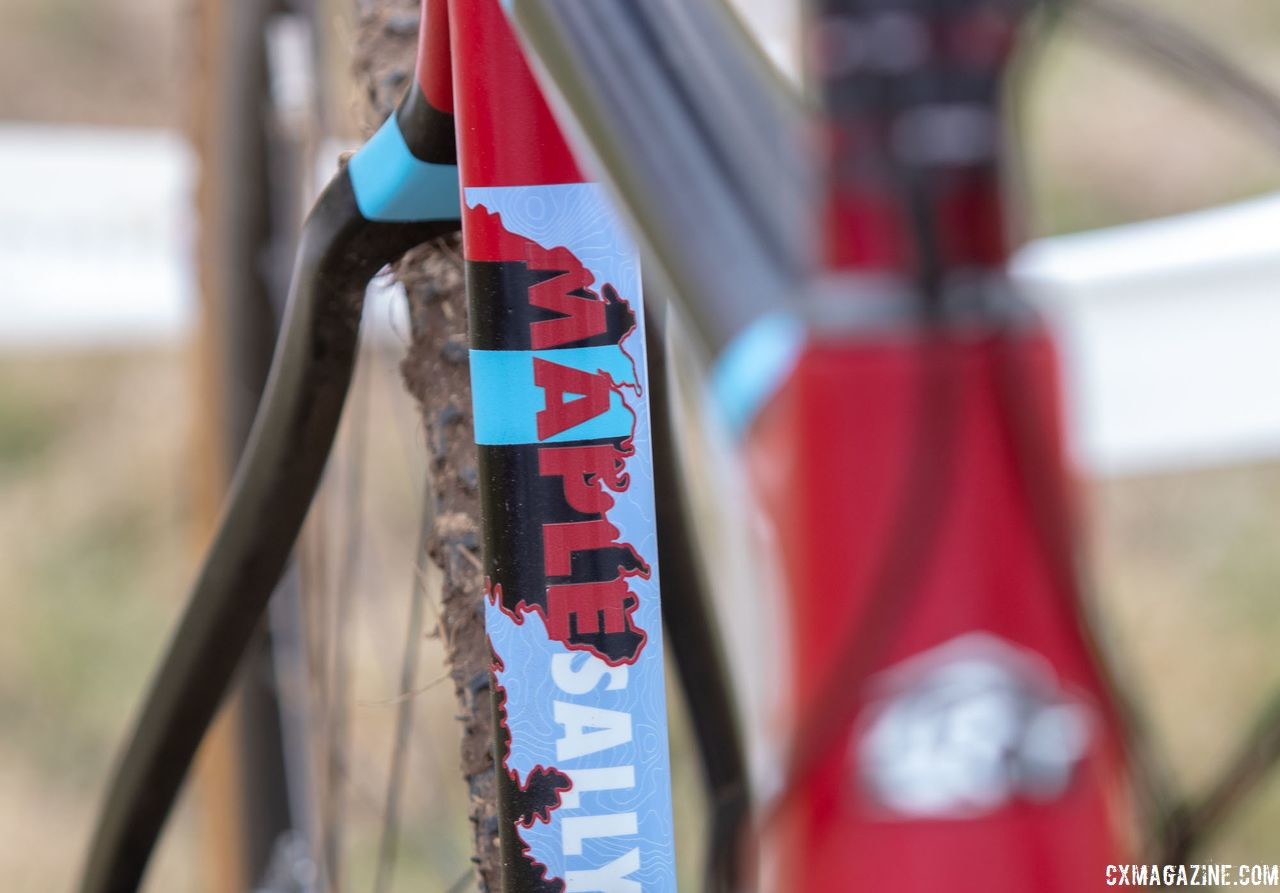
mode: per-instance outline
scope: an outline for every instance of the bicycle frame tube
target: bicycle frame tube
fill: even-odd
[[[878,303],[877,323],[849,325],[800,319],[805,335],[756,416],[746,423],[743,446],[761,505],[780,550],[790,631],[783,791],[768,809],[761,833],[765,891],[844,889],[851,878],[879,891],[1077,891],[1102,887],[1105,865],[1126,860],[1129,815],[1121,724],[1079,607],[1072,513],[1063,457],[1055,351],[1044,326],[1012,297],[1000,274],[1006,253],[1000,191],[999,84],[1022,10],[1019,3],[824,0],[816,5],[811,35],[825,107],[821,146],[827,170],[824,256],[837,304]]]
[[[496,715],[500,834],[505,892],[675,890],[674,863],[642,290],[637,254],[599,185],[585,181],[546,106],[496,0],[465,0],[449,5],[470,317],[472,387],[481,484],[486,626],[494,658],[492,680]]]

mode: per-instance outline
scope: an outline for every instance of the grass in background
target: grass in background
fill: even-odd
[[[1280,465],[1265,465],[1106,482],[1093,486],[1094,564],[1107,649],[1118,655],[1121,680],[1149,722],[1152,736],[1182,791],[1202,791],[1235,755],[1244,732],[1280,683],[1280,662],[1275,644],[1280,636]],[[1203,859],[1237,864],[1280,861],[1280,776],[1272,775],[1202,854]]]
[[[181,125],[181,98],[189,55],[179,47],[186,14],[185,0],[6,0],[0,7],[0,119],[140,126]]]
[[[0,816],[0,875],[13,890],[55,890],[69,885],[82,855],[95,801],[141,688],[158,656],[187,572],[190,550],[183,457],[187,408],[180,356],[170,351],[129,354],[25,356],[0,358],[0,574],[0,627],[6,634],[0,653]],[[179,843],[155,874],[163,884],[191,872],[175,871],[189,817],[179,817]]]
[[[1246,120],[1215,107],[1191,88],[1068,23],[1058,23],[1043,47],[1029,55],[1017,99],[1018,131],[1025,159],[1030,234],[1045,235],[1094,228],[1189,211],[1280,189],[1280,146],[1266,143]],[[1280,92],[1280,6],[1270,0],[1126,0],[1178,21]]]

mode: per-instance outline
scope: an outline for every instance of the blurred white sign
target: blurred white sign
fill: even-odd
[[[0,169],[6,173],[0,192],[0,348],[171,340],[193,323],[195,302],[191,249],[193,157],[179,134],[157,131],[0,124]]]
[[[1024,248],[1014,267],[1031,295],[1059,325],[1068,372],[1075,436],[1080,461],[1093,473],[1111,475],[1258,460],[1280,456],[1280,194],[1172,218],[1039,241]]]

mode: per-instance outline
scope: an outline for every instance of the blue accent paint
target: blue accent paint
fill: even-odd
[[[742,332],[723,350],[711,372],[711,392],[734,436],[741,436],[793,367],[805,342],[806,335],[804,325],[792,315],[779,312],[758,319]]]
[[[534,383],[533,362],[536,357],[591,373],[604,370],[618,385],[635,383],[635,371],[630,359],[617,345],[536,351],[492,350],[471,350],[470,357],[476,443],[486,445],[537,444],[536,414],[546,406],[544,390]],[[634,420],[618,392],[612,392],[609,411],[549,438],[545,442],[563,442],[628,436],[632,431]]]
[[[350,160],[348,168],[360,212],[367,220],[397,222],[458,220],[460,216],[460,195],[457,166],[427,163],[413,156],[406,143],[393,114],[374,135]]]

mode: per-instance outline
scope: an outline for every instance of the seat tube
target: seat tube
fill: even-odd
[[[449,7],[470,330],[470,357],[481,501],[486,629],[491,651],[504,892],[676,890],[641,279],[637,252],[600,185],[585,180],[549,111],[496,0],[464,0]]]

